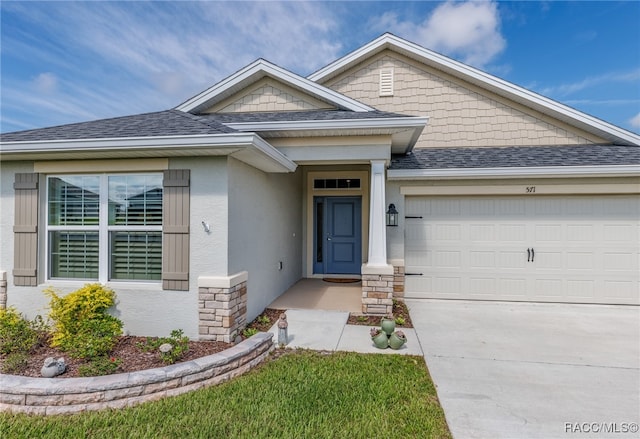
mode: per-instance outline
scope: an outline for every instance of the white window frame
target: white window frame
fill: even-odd
[[[46,277],[47,281],[58,282],[98,282],[103,284],[112,283],[145,283],[157,285],[162,283],[161,279],[156,280],[110,279],[109,275],[111,262],[109,243],[110,232],[125,231],[131,232],[140,231],[150,232],[148,231],[162,232],[162,225],[109,225],[109,177],[126,175],[145,176],[154,175],[162,177],[161,173],[148,172],[136,173],[101,173],[79,174],[51,174],[46,176],[46,192],[45,196],[46,210],[44,221],[45,225],[45,255]],[[99,187],[99,206],[98,225],[73,225],[49,225],[50,211],[49,195],[51,186],[50,178],[77,177],[86,177],[88,176],[96,176],[100,178]],[[84,231],[98,231],[98,279],[80,278],[53,278],[51,274],[52,270],[50,248],[50,231],[67,231],[69,230]]]

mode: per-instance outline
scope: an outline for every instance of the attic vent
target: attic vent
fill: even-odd
[[[379,96],[393,96],[393,74],[394,72],[392,67],[387,69],[381,69],[380,71],[379,94]]]

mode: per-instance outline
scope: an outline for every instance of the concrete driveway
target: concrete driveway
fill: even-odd
[[[438,395],[454,438],[517,438],[640,437],[637,430],[640,419],[640,307],[429,300],[408,300],[407,304],[431,375],[438,391]]]

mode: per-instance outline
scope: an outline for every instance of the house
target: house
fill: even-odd
[[[640,305],[640,136],[387,33],[305,78],[260,59],[176,107],[165,111],[2,134],[0,155],[2,204],[0,213],[2,306],[13,305],[30,316],[45,311],[45,285],[69,292],[88,282],[106,282],[118,293],[117,313],[130,333],[142,335],[164,335],[177,327],[193,338],[227,340],[300,278],[342,276],[362,278],[363,312],[378,314],[389,312],[392,297],[616,304]],[[387,225],[386,214],[395,212],[397,225]]]

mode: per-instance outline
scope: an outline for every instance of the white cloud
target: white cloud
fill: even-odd
[[[379,17],[373,25],[380,30],[388,30],[426,47],[453,57],[459,57],[463,62],[479,67],[484,67],[506,48],[506,42],[501,33],[499,11],[495,2],[478,2],[470,1],[461,3],[448,2],[440,5],[422,22],[401,21],[396,13],[388,12]]]
[[[638,114],[629,120],[629,123],[633,128],[640,129],[640,113],[638,113]]]
[[[632,82],[640,80],[640,69],[636,69],[628,72],[611,72],[596,76],[587,77],[575,82],[546,87],[539,91],[542,95],[561,97],[566,96],[588,88],[594,87],[604,83],[619,83]]]
[[[7,1],[2,13],[14,14],[22,21],[21,26],[5,27],[2,32],[3,54],[21,60],[26,64],[38,64],[45,73],[33,76],[30,82],[18,77],[3,76],[2,109],[22,112],[36,126],[57,124],[171,108],[222,79],[257,58],[262,57],[304,76],[343,54],[339,31],[340,5],[311,2],[47,2],[32,4]],[[4,111],[1,122],[4,127],[23,128],[13,123],[8,111]],[[28,33],[22,29],[38,29]],[[8,92],[10,80],[12,92]]]
[[[50,94],[56,91],[58,83],[58,79],[55,74],[49,72],[45,72],[40,74],[34,78],[33,83],[37,91],[42,92],[40,93]]]

